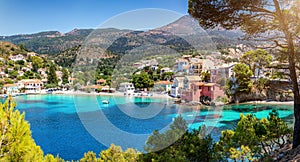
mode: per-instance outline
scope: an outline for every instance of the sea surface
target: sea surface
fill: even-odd
[[[14,97],[17,103],[17,109],[26,113],[25,119],[29,121],[31,127],[32,135],[36,143],[40,145],[45,154],[50,153],[54,155],[58,155],[66,160],[77,160],[83,157],[84,153],[88,151],[93,151],[98,155],[101,150],[108,148],[111,143],[122,146],[123,150],[130,147],[143,151],[143,147],[149,135],[155,130],[162,132],[168,129],[175,117],[181,115],[189,124],[189,130],[198,129],[201,125],[205,124],[214,140],[218,139],[222,130],[227,129],[233,129],[240,117],[240,114],[254,114],[259,118],[266,117],[272,109],[277,109],[281,118],[290,124],[293,124],[293,109],[291,105],[242,104],[236,105],[230,105],[213,108],[202,107],[201,111],[198,107],[190,107],[173,104],[173,100],[169,99],[127,97],[105,96],[84,96],[62,95],[28,95]],[[103,104],[101,100],[108,100],[110,104]]]

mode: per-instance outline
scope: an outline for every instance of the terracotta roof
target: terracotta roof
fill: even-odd
[[[154,83],[157,84],[168,85],[173,84],[173,82],[167,81],[161,81]]]
[[[42,81],[38,79],[24,79],[19,82],[28,83],[42,83]]]
[[[87,88],[94,88],[95,89],[102,88],[102,86],[98,85],[89,85],[91,86],[86,86],[82,87],[82,89]]]
[[[180,58],[175,61],[179,62],[189,62],[189,61],[185,59]]]
[[[208,83],[204,84],[204,86],[213,86],[217,84],[215,83]]]
[[[4,84],[3,87],[16,87],[18,85],[16,84]]]
[[[107,81],[105,79],[100,79],[95,82],[99,83],[97,82],[104,83]]]
[[[181,57],[192,57],[192,55],[184,55]]]
[[[197,83],[192,83],[197,86],[202,86],[206,84],[202,82],[195,82]]]

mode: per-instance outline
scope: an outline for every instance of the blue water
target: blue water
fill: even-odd
[[[267,105],[245,104],[225,106],[213,109],[198,110],[194,108],[189,108],[173,104],[173,100],[148,98],[96,96],[46,95],[29,95],[15,97],[17,104],[17,109],[26,113],[25,119],[31,124],[32,135],[36,142],[43,149],[44,153],[50,153],[61,157],[66,160],[76,160],[81,158],[85,152],[90,150],[98,154],[112,143],[119,145],[124,149],[131,147],[141,150],[141,152],[147,138],[156,129],[162,132],[167,129],[172,122],[173,118],[181,114],[189,124],[189,129],[195,129],[204,124],[210,129],[213,138],[217,139],[223,129],[233,129],[239,119],[241,113],[245,114],[250,113],[254,114],[259,118],[266,117],[273,108],[277,109],[281,118],[282,118],[291,125],[293,121],[293,113],[292,106],[280,105]],[[101,104],[103,99],[111,101],[109,105]]]

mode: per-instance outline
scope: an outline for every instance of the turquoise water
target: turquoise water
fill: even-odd
[[[218,139],[221,131],[225,129],[233,129],[239,119],[241,113],[245,114],[250,113],[254,114],[259,118],[266,117],[273,108],[278,109],[280,117],[291,124],[293,121],[293,113],[292,106],[280,105],[264,105],[248,104],[232,105],[205,110],[198,110],[177,105],[174,105],[172,100],[164,99],[147,98],[98,96],[45,95],[29,95],[15,97],[17,104],[17,109],[26,112],[26,119],[30,123],[33,137],[38,145],[40,145],[44,152],[60,156],[66,160],[79,159],[83,156],[84,152],[91,150],[98,154],[101,150],[105,149],[112,143],[119,145],[124,149],[131,147],[141,150],[141,152],[147,138],[153,131],[157,129],[163,132],[172,122],[175,117],[181,114],[189,124],[189,129],[195,129],[204,124],[212,131],[210,132],[214,139]],[[100,102],[105,99],[111,102],[107,105]]]

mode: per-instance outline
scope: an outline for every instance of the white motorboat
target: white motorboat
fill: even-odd
[[[109,101],[107,100],[102,100],[102,103],[105,104],[109,104]]]

